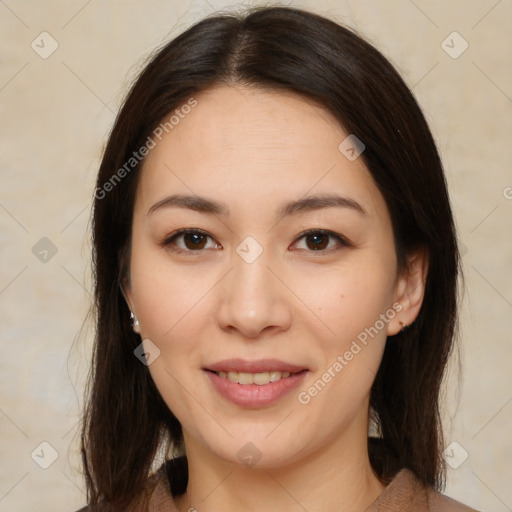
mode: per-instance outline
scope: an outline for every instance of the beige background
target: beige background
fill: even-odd
[[[185,29],[192,21],[221,8],[236,6],[220,0],[174,1],[24,1],[0,0],[0,263],[1,358],[0,363],[0,512],[33,511],[72,511],[85,503],[78,456],[77,425],[90,352],[90,325],[74,343],[90,304],[88,223],[95,176],[101,151],[123,95],[147,54],[156,46]],[[512,29],[512,4],[510,0],[449,1],[393,0],[389,1],[321,0],[287,3],[305,7],[356,27],[395,63],[423,106],[443,156],[461,240],[467,249],[463,259],[468,289],[463,307],[462,356],[463,385],[458,391],[453,374],[447,387],[446,436],[448,458],[457,469],[450,469],[446,493],[479,509],[498,512],[512,510],[512,447],[510,439],[512,416],[511,334],[512,328],[512,172]],[[40,53],[51,48],[48,36],[38,36],[45,30],[58,42],[58,49],[45,60],[31,48],[32,40]],[[57,250],[53,257],[47,241],[33,248],[42,237],[49,237]],[[59,454],[47,470],[39,466],[52,462],[53,449]],[[451,58],[464,47],[464,39],[470,46],[457,58]]]

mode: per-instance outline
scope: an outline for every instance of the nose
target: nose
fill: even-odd
[[[216,311],[217,321],[222,330],[236,332],[241,336],[252,339],[286,330],[291,326],[292,314],[289,293],[277,277],[275,271],[271,271],[268,267],[268,261],[264,253],[257,260],[249,264],[236,254],[234,255],[233,268],[222,281],[218,291],[219,302]]]

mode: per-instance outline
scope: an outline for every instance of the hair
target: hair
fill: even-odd
[[[381,436],[369,439],[368,446],[371,466],[382,481],[388,481],[402,468],[407,467],[426,485],[442,490],[446,469],[441,455],[444,444],[440,413],[440,393],[443,376],[457,333],[457,279],[461,271],[455,229],[442,165],[431,132],[412,93],[387,59],[355,32],[321,16],[302,10],[282,6],[207,17],[159,49],[145,66],[126,97],[107,142],[98,175],[93,210],[93,258],[97,328],[87,402],[82,433],[82,455],[90,505],[104,504],[107,510],[124,510],[142,495],[160,447],[183,447],[182,427],[161,398],[147,368],[133,354],[141,339],[133,331],[122,287],[128,272],[134,199],[143,159],[123,174],[121,170],[165,118],[196,94],[218,85],[236,85],[293,93],[318,103],[331,112],[348,133],[356,135],[366,146],[362,158],[387,204],[392,222],[399,270],[405,270],[407,253],[422,247],[429,257],[423,304],[414,323],[388,341],[370,395],[370,408]],[[186,459],[174,475],[179,495],[186,486],[188,476]]]

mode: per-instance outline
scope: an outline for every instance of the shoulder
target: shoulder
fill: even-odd
[[[430,509],[434,511],[445,512],[478,512],[477,510],[438,492],[430,491],[430,495],[429,500]]]
[[[425,487],[412,471],[406,468],[402,468],[395,476],[387,486],[382,493],[367,510],[367,512],[389,512],[393,511],[408,512],[479,512],[474,509],[442,494],[431,488]]]

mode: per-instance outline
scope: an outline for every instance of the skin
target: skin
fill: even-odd
[[[369,393],[388,338],[415,320],[422,303],[427,261],[421,252],[408,255],[408,271],[398,273],[391,221],[385,201],[360,157],[350,162],[337,147],[348,135],[327,110],[294,94],[237,86],[219,86],[197,95],[198,106],[175,126],[147,156],[138,187],[134,211],[129,281],[125,290],[129,306],[137,315],[142,340],[150,339],[162,352],[148,368],[162,396],[182,425],[189,464],[188,492],[175,500],[180,510],[218,511],[259,510],[304,511],[364,511],[385,488],[371,469],[367,451]],[[306,367],[309,371],[300,387],[270,406],[256,409],[236,406],[216,393],[202,367],[233,356],[246,359],[275,358]],[[314,384],[361,333],[396,304],[401,308],[354,358],[305,406],[296,396]],[[365,213],[346,207],[324,207],[281,216],[276,212],[281,204],[310,196],[336,194],[357,202]],[[198,195],[224,204],[230,214],[211,214],[177,206],[149,209],[172,194]],[[235,250],[248,235],[254,238],[264,251],[253,263],[247,263]],[[326,247],[318,250],[301,233],[311,229],[326,229],[348,239],[350,246],[343,245],[334,237],[317,237]],[[163,246],[173,233],[186,227],[206,231],[202,250],[182,236]],[[253,468],[246,467],[236,454],[250,441],[262,456]]]

